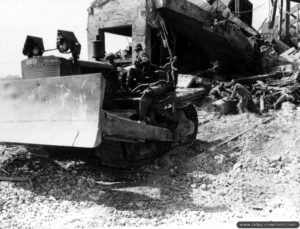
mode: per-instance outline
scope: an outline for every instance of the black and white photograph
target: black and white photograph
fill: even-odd
[[[0,0],[0,229],[24,229],[169,228],[299,228],[300,216],[300,0]]]

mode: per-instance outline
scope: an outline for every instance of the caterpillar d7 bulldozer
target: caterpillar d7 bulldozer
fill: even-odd
[[[114,66],[106,62],[84,61],[79,59],[80,50],[81,46],[72,32],[58,30],[57,49],[62,53],[72,53],[72,58],[68,59],[55,56],[43,56],[44,50],[42,39],[37,37],[28,36],[22,53],[29,58],[22,61],[22,78],[13,80],[1,80],[0,85],[0,142],[61,147],[67,147],[70,151],[75,148],[93,149],[100,158],[102,163],[112,166],[123,167],[142,164],[168,151],[173,143],[186,143],[194,140],[197,134],[198,126],[197,113],[194,106],[181,101],[176,94],[176,75],[173,70],[164,69],[150,76],[151,80],[140,82],[136,88],[130,91],[123,91],[121,85],[120,74]]]

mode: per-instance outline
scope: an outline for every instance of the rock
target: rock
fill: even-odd
[[[69,195],[65,196],[65,199],[69,201],[70,201],[74,198],[73,197],[72,195]]]
[[[151,213],[148,211],[144,211],[143,217],[147,219],[150,219],[151,217]]]
[[[210,189],[210,191],[213,195],[214,194],[216,193],[215,189]]]
[[[105,191],[101,190],[98,191],[98,196],[102,196],[105,195]]]
[[[88,179],[87,182],[89,188],[94,188],[95,186],[95,181],[92,179]]]
[[[227,195],[228,191],[228,190],[223,189],[223,190],[218,191],[218,193],[216,193],[220,196],[224,196]]]
[[[56,194],[56,191],[53,189],[51,189],[48,193],[48,195],[52,196]]]
[[[40,169],[40,165],[38,164],[34,164],[33,166],[36,170]]]
[[[274,168],[277,167],[278,163],[276,162],[272,162],[274,163],[270,164],[270,167]]]
[[[272,156],[268,158],[270,164],[275,163],[273,162],[278,162],[282,160],[282,156],[280,155],[272,155]]]
[[[233,167],[233,171],[237,171],[236,170],[241,168],[244,166],[242,164],[238,162],[239,163],[236,163]]]
[[[200,187],[201,190],[206,191],[207,189],[207,185],[206,184],[202,184]]]
[[[192,184],[191,185],[192,188],[196,188],[198,186],[194,183]]]
[[[144,211],[142,210],[136,210],[135,213],[136,215],[141,216],[143,215]]]
[[[8,214],[6,213],[2,213],[1,216],[2,214],[2,219],[4,219],[8,218]]]
[[[172,167],[169,172],[170,174],[170,176],[176,176],[176,172]]]
[[[273,209],[269,207],[265,209],[267,210],[266,211],[270,213],[274,212],[273,211]]]
[[[238,218],[243,218],[243,215],[240,213],[239,213],[235,216]]]
[[[214,157],[214,158],[218,164],[223,164],[225,160],[225,156],[223,154],[219,154]]]
[[[84,182],[85,182],[84,179],[80,178],[77,182],[77,186],[83,186]]]
[[[184,199],[182,197],[178,197],[177,200],[178,202],[182,202]]]
[[[187,180],[192,180],[194,177],[193,173],[187,173],[186,176]]]
[[[134,203],[132,202],[131,201],[128,205],[129,207],[133,207]]]
[[[171,182],[171,186],[175,186],[176,184],[176,180],[173,179]]]
[[[155,212],[155,214],[157,217],[161,217],[163,215],[163,211],[159,210]]]
[[[72,186],[68,184],[66,186],[66,190],[72,190]]]
[[[168,195],[161,195],[161,200],[165,201],[168,200],[169,196],[168,198]]]
[[[95,201],[99,201],[100,198],[97,196],[90,194],[88,196],[90,200]]]
[[[122,218],[117,222],[122,226],[125,226],[126,224],[126,219]]]
[[[284,102],[283,104],[282,102],[281,109],[285,115],[293,114],[295,111],[297,107],[296,106],[296,105],[290,102]]]
[[[176,192],[182,191],[181,190],[182,187],[180,186],[173,186],[171,187],[170,188],[170,189]]]
[[[49,197],[49,201],[56,201],[56,200],[52,195],[50,196]]]
[[[281,203],[277,202],[273,203],[269,206],[273,209],[279,208],[283,205]]]
[[[134,204],[136,205],[136,206],[140,208],[143,208],[144,204],[143,202],[138,202]]]
[[[152,167],[156,170],[159,170],[159,166],[155,165]]]

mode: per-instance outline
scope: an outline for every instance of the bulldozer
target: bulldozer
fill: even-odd
[[[73,32],[58,30],[56,48],[60,53],[73,56],[68,59],[63,57],[51,55],[46,56],[42,38],[31,36],[27,36],[23,52],[28,58],[22,61],[22,77],[18,79],[2,80],[0,84],[0,142],[34,145],[41,145],[46,148],[61,147],[66,148],[71,152],[75,149],[91,149],[100,159],[102,164],[117,167],[123,167],[138,166],[150,161],[166,153],[172,146],[192,142],[196,137],[198,130],[198,120],[195,106],[179,97],[176,89],[177,77],[174,65],[176,58],[170,58],[170,68],[162,68],[142,82],[138,82],[136,87],[128,91],[122,90],[119,69],[106,61],[87,61],[79,59],[81,46]]]

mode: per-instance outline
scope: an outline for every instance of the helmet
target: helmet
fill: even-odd
[[[142,50],[143,49],[141,44],[139,43],[137,44],[136,45],[134,49],[136,51]]]

